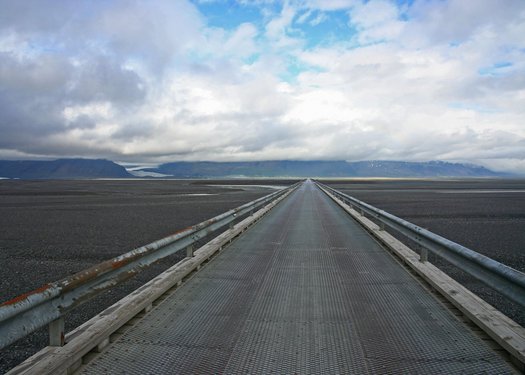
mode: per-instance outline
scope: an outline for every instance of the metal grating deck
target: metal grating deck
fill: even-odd
[[[81,371],[86,374],[124,373],[129,374],[189,373],[194,374],[227,373],[331,374],[336,373],[364,374],[513,373],[513,369],[482,340],[461,323],[433,297],[342,210],[311,183],[307,182],[163,302]]]

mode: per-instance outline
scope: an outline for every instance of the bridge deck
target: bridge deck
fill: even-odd
[[[83,373],[90,374],[123,372],[128,373],[356,373],[513,373],[512,368],[481,339],[474,334],[433,297],[356,223],[311,183],[307,182],[182,286],[171,296],[156,307],[94,360],[81,369]]]

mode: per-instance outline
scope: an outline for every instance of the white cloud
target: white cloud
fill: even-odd
[[[328,16],[324,13],[318,13],[316,17],[308,22],[310,23],[309,24],[313,26],[316,26],[324,22],[328,19]]]
[[[512,44],[522,42],[523,38],[513,33],[507,32],[514,27],[523,31],[525,16],[525,7],[522,0],[509,0],[504,3],[494,0],[480,0],[473,3],[460,0],[433,1],[416,1],[407,13],[411,21],[409,31],[413,37],[431,43],[463,42],[475,37],[479,34],[496,32],[505,34],[506,43]]]
[[[365,44],[389,40],[393,40],[397,38],[403,30],[405,23],[399,20],[399,9],[391,2],[387,0],[371,0],[366,3],[360,3],[353,7],[350,12],[350,22],[351,26],[355,26],[360,31],[358,35],[358,40],[360,44]]]
[[[272,51],[287,49],[298,48],[304,41],[299,39],[295,34],[298,34],[294,26],[294,21],[300,9],[287,3],[285,3],[282,8],[281,12],[276,16],[270,17],[265,26],[265,36],[269,43],[267,45]]]

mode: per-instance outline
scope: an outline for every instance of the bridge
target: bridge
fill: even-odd
[[[0,305],[0,341],[3,347],[41,326],[49,325],[50,345],[12,370],[11,374],[34,373],[42,374],[169,373],[346,373],[350,374],[439,373],[521,373],[525,362],[525,329],[473,294],[428,262],[427,251],[431,251],[458,265],[523,307],[525,300],[525,275],[452,242],[311,180],[307,180],[250,203],[174,235]],[[178,251],[186,251],[186,258],[125,298],[68,334],[64,333],[63,314],[157,260]],[[390,227],[413,239],[416,253],[389,233]],[[193,248],[196,241],[225,225],[226,230],[198,249]]]

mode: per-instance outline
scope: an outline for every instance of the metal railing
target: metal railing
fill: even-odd
[[[186,256],[193,256],[193,246],[196,242],[237,219],[280,197],[293,189],[302,182],[300,182],[250,202],[193,226],[182,230],[172,235],[106,261],[58,281],[47,284],[33,291],[19,296],[0,305],[0,349],[44,326],[49,323],[50,346],[59,346],[64,345],[64,314],[104,291],[121,283],[156,262],[181,250],[186,249]]]
[[[427,261],[428,250],[459,268],[516,303],[525,306],[525,274],[490,258],[409,222],[336,190],[317,181],[317,185],[352,207],[362,215],[368,215],[379,222],[381,228],[389,227],[400,233],[417,244],[420,251],[420,261]]]

